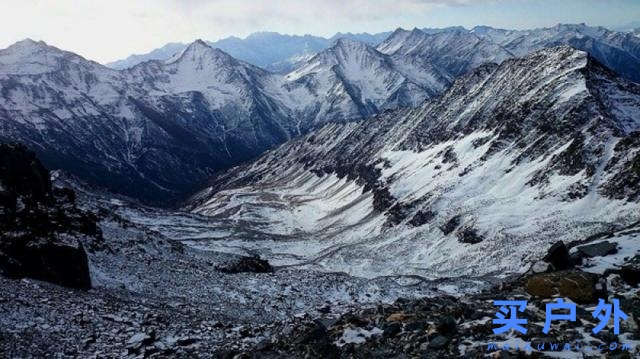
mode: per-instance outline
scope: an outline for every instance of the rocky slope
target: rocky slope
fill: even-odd
[[[149,61],[123,71],[116,71],[40,42],[24,40],[0,52],[0,141],[20,141],[36,151],[48,167],[68,170],[94,183],[148,202],[166,204],[195,189],[214,172],[258,155],[267,149],[329,121],[345,121],[369,116],[384,108],[415,104],[441,90],[428,88],[397,71],[385,56],[364,44],[343,40],[316,57],[305,67],[308,71],[287,76],[276,75],[241,61],[198,40],[170,59]]]
[[[489,62],[500,63],[508,58],[519,57],[544,48],[565,45],[587,52],[597,60],[632,81],[639,82],[640,78],[636,70],[640,65],[640,41],[630,33],[613,31],[600,27],[591,27],[584,24],[560,24],[554,27],[528,30],[510,30],[498,29],[486,26],[478,26],[470,30],[459,27],[446,29],[437,32],[417,29],[410,31],[398,29],[376,48],[380,51],[405,62],[408,68],[426,62],[439,69],[450,78],[454,78],[482,64]]]
[[[640,354],[640,341],[637,281],[640,247],[629,253],[626,242],[638,240],[639,224],[607,234],[607,241],[620,243],[620,252],[595,254],[578,268],[570,268],[569,257],[553,255],[553,263],[535,266],[544,272],[531,272],[516,280],[498,284],[480,293],[445,295],[437,287],[446,287],[446,281],[413,281],[385,278],[366,280],[341,274],[326,274],[292,268],[277,268],[267,273],[230,273],[216,266],[235,259],[226,253],[203,252],[170,240],[149,227],[128,219],[154,221],[138,207],[129,207],[123,202],[89,199],[85,193],[79,192],[80,202],[105,209],[117,209],[99,221],[104,233],[104,249],[89,252],[95,284],[91,290],[72,290],[37,281],[0,278],[0,337],[0,353],[11,357],[52,356],[162,357],[277,358],[325,358],[431,356],[474,358],[487,357],[581,358],[585,357],[632,358]],[[498,299],[527,300],[527,334],[492,334],[496,309],[492,301]],[[609,326],[595,336],[590,330],[598,322],[590,315],[598,298],[617,298],[630,318],[621,323],[619,336]],[[551,333],[543,334],[544,305],[559,297],[577,302],[577,323],[554,321]],[[178,227],[193,234],[207,226],[207,221],[186,214],[165,216],[155,211],[156,220],[172,221]],[[561,346],[568,342],[572,349],[559,352],[550,345]],[[554,266],[565,263],[568,268],[559,272]],[[524,343],[531,343],[533,349],[524,349]],[[619,343],[613,351],[607,348],[613,343]],[[622,351],[621,343],[630,346]],[[635,277],[624,277],[631,272]]]
[[[554,27],[531,30],[510,30],[496,29],[482,26],[474,28],[470,32],[483,39],[490,40],[517,56],[521,56],[542,48],[564,44],[587,52],[603,64],[629,79],[636,82],[640,82],[640,76],[636,70],[640,65],[640,40],[630,33],[612,31],[602,27],[593,27],[582,24],[560,24]]]
[[[40,42],[24,40],[0,52],[0,141],[21,141],[37,152],[48,167],[69,170],[95,183],[148,201],[167,202],[193,187],[216,170],[240,160],[249,158],[269,147],[288,139],[294,132],[289,119],[272,99],[263,94],[261,87],[270,82],[271,75],[260,69],[239,61],[198,41],[189,46],[181,55],[165,63],[157,61],[146,63],[127,71],[116,71]]]
[[[213,179],[212,186],[195,196],[188,207],[195,213],[231,220],[257,231],[259,240],[231,236],[232,242],[203,241],[201,246],[213,249],[232,247],[264,255],[277,264],[299,265],[331,271],[338,270],[365,277],[413,273],[428,278],[502,276],[521,272],[541,256],[541,250],[560,238],[567,242],[638,221],[638,131],[640,127],[640,87],[618,77],[584,52],[564,46],[540,50],[528,56],[478,68],[457,80],[444,95],[418,108],[385,113],[369,121],[345,124],[332,124],[270,152],[254,162],[233,169]]]

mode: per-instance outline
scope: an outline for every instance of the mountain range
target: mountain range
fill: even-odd
[[[187,209],[215,220],[231,219],[237,224],[261,233],[260,240],[240,236],[210,243],[208,249],[223,251],[228,246],[267,256],[277,265],[296,265],[366,277],[413,274],[428,278],[500,276],[523,273],[557,240],[568,242],[635,223],[639,220],[640,142],[640,85],[621,78],[585,52],[566,46],[541,49],[521,58],[481,66],[458,78],[444,94],[416,108],[386,112],[366,121],[329,125],[268,152],[257,160],[214,177],[210,186],[192,198]]]
[[[580,24],[530,30],[503,30],[490,27],[398,30],[383,35],[349,34],[322,40],[265,33],[226,42],[248,61],[199,39],[187,45],[176,44],[118,70],[43,43],[26,39],[0,51],[0,288],[0,353],[15,357],[191,357],[343,358],[360,357],[581,357],[587,355],[639,356],[640,348],[612,350],[612,343],[637,344],[640,313],[640,84],[637,80],[639,36]],[[527,301],[528,334],[492,331],[496,299]],[[576,324],[555,323],[547,336],[540,327],[557,297],[579,304]],[[601,298],[620,298],[611,305],[628,314],[615,334],[611,323],[598,335],[593,329],[601,319],[590,310],[603,305]],[[570,338],[572,350],[556,351],[556,338]]]
[[[313,55],[331,46],[337,39],[344,38],[351,39],[375,46],[386,38],[391,32],[385,32],[373,34],[365,33],[356,34],[350,33],[337,33],[330,38],[308,35],[301,36],[280,34],[275,32],[256,32],[243,39],[233,36],[213,42],[206,42],[212,47],[221,49],[236,58],[274,72],[285,73],[293,69],[298,64]],[[146,54],[132,55],[125,59],[107,63],[106,66],[116,69],[123,69],[131,67],[148,60],[165,60],[186,48],[189,44],[175,43],[170,43]]]
[[[498,29],[486,26],[477,26],[469,30],[459,26],[439,29],[426,28],[414,30],[430,35],[448,33],[440,40],[447,41],[444,37],[450,36],[449,40],[471,34],[469,38],[464,38],[462,46],[468,46],[480,40],[486,40],[480,46],[482,52],[496,49],[496,58],[505,57],[521,56],[541,48],[566,44],[590,53],[603,63],[636,82],[640,80],[637,69],[639,58],[638,41],[628,34],[634,34],[633,27],[628,26],[622,31],[618,32],[602,27],[594,27],[583,24],[560,24],[553,27],[528,30],[512,30]],[[315,54],[329,47],[339,38],[345,38],[362,42],[376,47],[390,36],[393,32],[350,34],[352,33],[338,33],[330,38],[325,38],[308,35],[303,36],[285,35],[272,32],[253,33],[245,39],[230,37],[214,42],[208,42],[210,46],[220,49],[239,59],[274,72],[286,73],[294,69]],[[126,59],[108,63],[107,66],[119,69],[130,67],[144,61],[155,59],[164,60],[185,48],[186,44],[170,43],[147,54],[130,56]],[[487,54],[476,54],[476,62],[485,59]],[[469,57],[474,55],[462,54]]]
[[[124,70],[115,70],[40,42],[24,40],[0,52],[0,141],[22,141],[35,151],[48,167],[67,170],[90,182],[150,203],[171,203],[200,188],[211,175],[254,157],[288,140],[332,122],[355,121],[401,107],[415,107],[443,93],[460,76],[486,63],[500,63],[538,49],[564,43],[586,50],[595,59],[631,80],[637,78],[639,38],[629,33],[618,33],[582,25],[559,25],[553,28],[527,31],[511,31],[480,27],[469,30],[463,28],[396,30],[375,47],[366,43],[347,38],[338,39],[316,54],[310,53],[293,71],[279,75],[235,58],[199,39],[167,59],[146,61]],[[273,32],[249,37],[254,41],[281,37]],[[380,37],[350,34],[373,43]],[[302,43],[310,39],[287,37]]]

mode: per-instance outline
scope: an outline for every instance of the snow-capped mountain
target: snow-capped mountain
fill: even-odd
[[[237,167],[214,178],[211,186],[192,198],[188,207],[195,213],[232,221],[254,231],[263,241],[239,237],[199,244],[210,249],[243,248],[246,252],[261,254],[277,265],[294,264],[369,277],[412,273],[429,278],[495,275],[502,276],[525,271],[555,241],[571,242],[639,221],[640,177],[640,86],[619,77],[584,52],[566,46],[542,49],[522,58],[481,66],[458,79],[444,95],[429,101],[419,108],[386,112],[370,120],[343,124],[331,124],[271,151],[252,163]]]
[[[640,40],[629,33],[611,31],[601,27],[590,27],[584,24],[570,25],[561,24],[554,27],[530,30],[506,30],[483,26],[478,26],[470,30],[459,27],[444,29],[440,31],[414,29],[413,31],[398,29],[376,48],[380,51],[405,62],[409,68],[415,64],[429,63],[454,78],[486,62],[501,62],[508,58],[524,56],[539,49],[561,45],[568,45],[587,52],[602,63],[631,80],[639,82],[640,54]]]
[[[510,52],[490,41],[486,41],[463,29],[453,28],[445,31],[428,33],[418,29],[408,31],[398,28],[393,34],[377,47],[379,51],[390,56],[404,68],[410,71],[426,66],[430,66],[440,71],[442,77],[450,83],[454,78],[463,74],[470,70],[488,62],[499,63],[513,56]]]
[[[164,202],[194,188],[214,172],[258,155],[267,149],[329,121],[353,120],[372,115],[384,109],[417,104],[442,90],[446,84],[428,87],[420,82],[425,75],[416,70],[410,76],[397,70],[391,60],[368,45],[342,38],[332,47],[311,58],[301,69],[285,76],[272,73],[237,59],[199,39],[167,60],[150,60],[125,70],[114,70],[45,44],[26,40],[0,51],[0,114],[1,118],[0,137],[3,141],[21,141],[32,147],[49,167],[65,169],[93,183],[142,199]]]
[[[48,45],[27,40],[0,51],[0,140],[24,142],[34,149],[48,167],[66,169],[93,183],[147,200],[160,201],[171,200],[193,189],[215,172],[256,156],[275,145],[332,121],[341,122],[368,117],[389,109],[418,106],[425,100],[441,94],[457,77],[487,62],[498,63],[531,50],[565,42],[575,46],[585,45],[589,53],[621,74],[633,79],[638,37],[583,25],[561,25],[553,28],[528,31],[511,31],[480,27],[468,31],[461,28],[414,30],[397,30],[376,48],[360,42],[343,38],[316,54],[314,48],[295,60],[300,66],[286,75],[274,74],[231,56],[198,40],[166,60],[150,60],[125,70],[117,71]],[[269,39],[278,34],[262,33],[249,37],[255,41]],[[312,41],[299,36],[301,42]]]
[[[301,101],[305,106],[303,111],[314,118],[309,123],[315,124],[344,119],[354,119],[371,116],[385,109],[396,108],[400,106],[416,106],[426,99],[439,94],[448,84],[446,80],[438,76],[437,71],[428,65],[408,71],[400,71],[393,59],[364,43],[343,38],[337,41],[332,47],[319,53],[297,69],[286,75],[287,87],[293,91],[302,91],[313,97],[313,101]]]
[[[287,73],[311,56],[329,47],[340,38],[346,38],[362,42],[375,46],[384,40],[391,32],[385,32],[373,34],[365,33],[338,33],[329,38],[309,35],[288,35],[275,32],[256,32],[243,39],[233,36],[207,43],[212,47],[221,49],[235,58],[277,73]],[[170,43],[146,54],[132,55],[125,59],[107,63],[106,66],[116,69],[124,69],[132,67],[140,63],[151,60],[166,60],[185,49],[189,44],[177,43]]]
[[[356,41],[361,42],[374,47],[385,40],[392,32],[382,32],[373,34],[367,33],[350,33],[352,32],[345,33],[339,32],[332,36],[329,40],[331,44],[342,38]]]
[[[564,44],[587,52],[599,61],[627,78],[640,83],[640,39],[631,33],[611,31],[603,27],[593,27],[582,24],[560,24],[555,27],[531,30],[504,30],[481,26],[474,28],[470,32],[484,39],[489,39],[517,56],[521,56],[539,49]]]
[[[470,30],[460,26],[437,29],[426,28],[409,31],[399,29],[394,32],[367,34],[338,33],[329,39],[310,35],[301,36],[285,35],[272,32],[255,33],[244,39],[232,37],[209,43],[212,47],[219,48],[236,58],[278,73],[286,73],[296,68],[315,54],[330,47],[341,37],[362,42],[374,47],[379,45],[378,50],[390,55],[402,47],[401,42],[413,33],[409,40],[421,43],[420,48],[414,49],[407,44],[401,52],[409,52],[418,58],[410,61],[426,62],[420,56],[421,51],[429,50],[422,54],[441,63],[439,67],[450,67],[456,76],[487,61],[501,61],[508,57],[521,56],[542,48],[565,44],[588,52],[598,60],[631,80],[640,81],[637,69],[640,59],[638,40],[638,32],[627,26],[622,31],[614,31],[601,27],[591,27],[584,24],[560,24],[554,27],[525,30],[510,30],[498,29],[486,26],[478,26]],[[151,59],[165,60],[186,48],[186,44],[170,43],[145,55],[133,55],[126,59],[107,64],[111,68],[123,69]],[[431,39],[423,39],[424,35],[441,35]]]
[[[144,54],[133,54],[124,59],[111,62],[106,64],[107,67],[120,70],[132,67],[140,63],[152,60],[165,60],[182,51],[187,47],[187,44],[179,43],[168,43],[168,44]]]
[[[160,202],[171,200],[179,193],[189,190],[220,168],[253,157],[266,149],[291,137],[296,131],[290,124],[290,119],[280,105],[264,93],[264,87],[271,84],[273,75],[256,67],[236,60],[219,50],[211,48],[201,41],[196,41],[171,61],[149,61],[126,71],[116,71],[42,43],[26,40],[0,51],[0,138],[5,142],[20,141],[34,149],[49,167],[66,169],[92,182],[138,198]]]

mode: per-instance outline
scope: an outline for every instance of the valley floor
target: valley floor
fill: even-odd
[[[197,246],[184,245],[215,240],[224,224],[200,216],[178,212],[147,211],[144,207],[126,206],[120,201],[85,201],[85,206],[100,213],[104,242],[88,252],[94,289],[87,291],[72,290],[29,279],[16,280],[0,279],[0,356],[15,357],[236,357],[416,357],[437,355],[441,357],[483,357],[497,350],[486,350],[487,343],[519,342],[524,339],[492,335],[491,319],[496,313],[491,301],[500,298],[528,298],[537,324],[529,340],[566,340],[602,343],[613,341],[640,344],[640,333],[635,319],[624,325],[622,337],[593,337],[584,329],[593,319],[583,310],[581,325],[563,327],[551,337],[540,337],[539,324],[543,299],[535,299],[525,291],[522,279],[514,278],[503,284],[489,278],[427,280],[416,276],[393,276],[365,278],[293,266],[274,267],[274,273],[224,273],[219,270],[247,255],[246,248],[224,251],[206,251]],[[617,255],[588,260],[585,270],[599,273],[636,255],[637,228],[613,234],[614,240],[623,247]],[[629,313],[640,308],[639,292],[608,273],[610,294],[623,297]],[[552,356],[581,358],[582,352],[531,353],[532,357]],[[613,354],[628,355],[619,351]]]

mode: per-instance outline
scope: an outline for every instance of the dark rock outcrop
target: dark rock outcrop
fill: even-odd
[[[233,274],[246,272],[257,273],[269,273],[273,272],[273,268],[268,262],[257,257],[243,257],[235,262],[229,265],[222,267],[217,268],[220,272]]]
[[[442,232],[446,235],[450,234],[452,232],[460,225],[461,221],[461,216],[454,216],[444,224],[441,228]]]
[[[465,228],[465,229],[461,231],[457,234],[458,240],[462,243],[472,244],[476,244],[481,242],[485,239],[473,228]]]
[[[20,145],[4,145],[0,146],[0,182],[3,200],[0,204],[0,273],[11,278],[29,277],[50,282],[69,287],[86,289],[91,287],[87,256],[82,242],[93,245],[101,240],[101,233],[97,226],[95,216],[84,212],[75,207],[75,194],[69,189],[53,189],[49,177],[49,173],[32,152]]]
[[[609,255],[617,253],[617,245],[614,243],[606,241],[595,243],[578,247],[578,251],[585,256],[590,258]]]
[[[620,275],[623,280],[630,285],[637,287],[640,283],[640,256],[636,256],[623,266],[620,271]]]
[[[551,264],[555,270],[562,270],[570,268],[573,266],[572,260],[570,257],[569,251],[563,242],[559,241],[554,244],[548,251],[546,256],[542,259]]]

